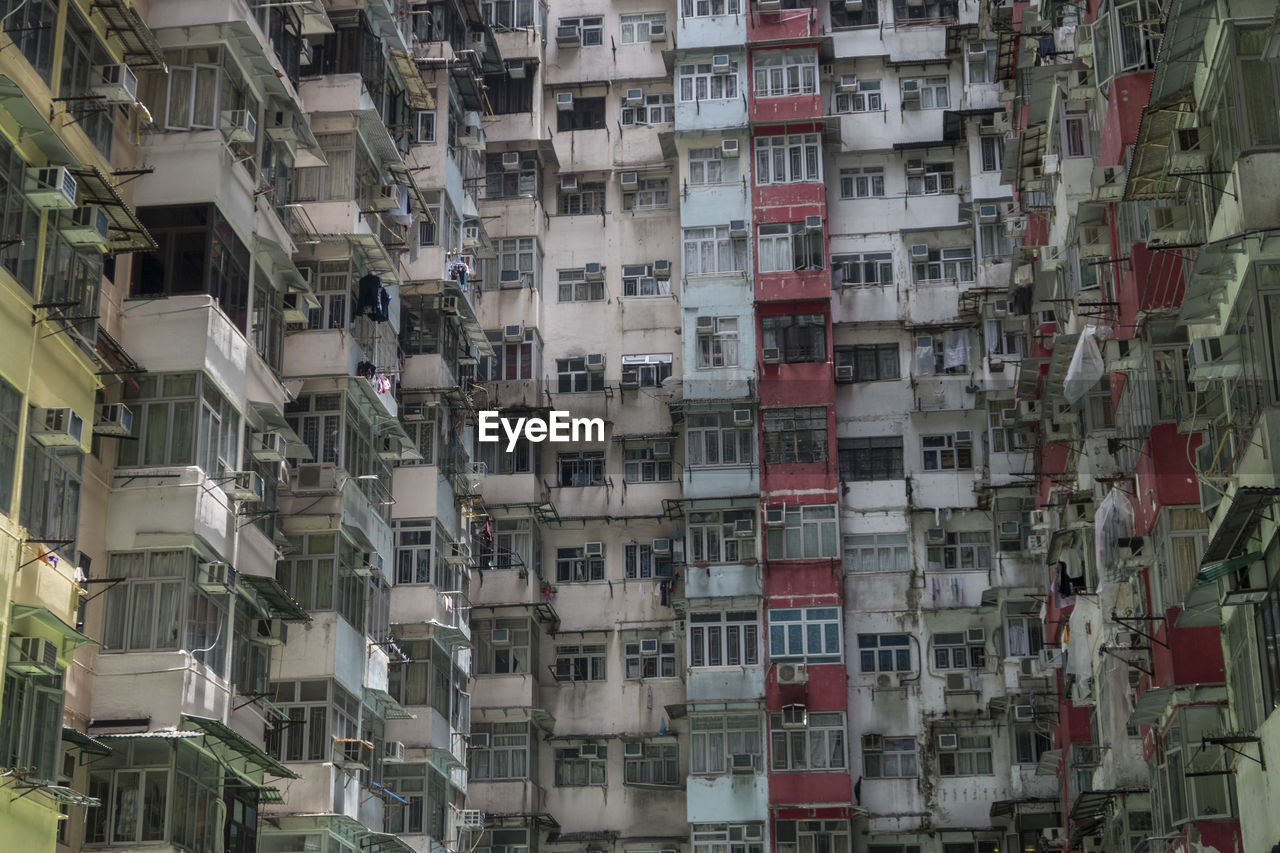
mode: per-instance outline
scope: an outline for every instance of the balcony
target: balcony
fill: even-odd
[[[547,792],[537,783],[527,779],[497,781],[470,780],[466,802],[467,808],[480,810],[488,817],[497,817],[505,815],[539,815],[547,813]]]
[[[722,465],[693,467],[685,466],[682,471],[683,481],[683,497],[687,499],[712,498],[727,495],[738,495],[757,494],[759,490],[759,466],[755,464],[747,465]]]
[[[473,708],[529,708],[538,707],[540,685],[537,675],[532,673],[520,674],[477,674],[471,683],[471,703]]]
[[[689,703],[758,700],[765,699],[765,669],[761,667],[720,667],[710,668],[699,667],[690,669],[686,678],[686,698]]]
[[[549,501],[549,490],[541,477],[531,473],[520,473],[516,474],[488,474],[480,483],[478,491],[487,506],[491,507],[509,505],[540,505]]]
[[[758,0],[744,0],[744,4],[750,2],[750,9],[746,15],[747,23],[748,43],[753,44],[772,41],[810,39],[815,41],[823,35],[822,28],[816,4],[812,6],[797,4],[798,8],[769,10],[762,8]]]
[[[819,119],[824,115],[821,93],[816,91],[812,93],[797,93],[779,97],[773,96],[767,97],[753,96],[749,103],[749,120],[753,123],[782,124],[797,121]]]
[[[686,817],[689,822],[751,822],[760,820],[761,816],[768,813],[768,777],[763,773],[731,773],[717,776],[689,776],[686,780]]]

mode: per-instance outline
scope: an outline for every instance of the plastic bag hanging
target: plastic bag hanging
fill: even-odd
[[[1081,334],[1064,379],[1064,396],[1068,403],[1074,404],[1088,393],[1105,373],[1105,363],[1095,336],[1095,326],[1089,325]]]
[[[931,376],[935,374],[935,357],[933,347],[927,345],[917,347],[914,354],[915,368],[915,375],[920,376]]]
[[[1128,494],[1114,486],[1095,512],[1095,547],[1096,567],[1098,576],[1112,582],[1118,582],[1127,578],[1119,569],[1119,539],[1133,537],[1135,516],[1132,504]]]

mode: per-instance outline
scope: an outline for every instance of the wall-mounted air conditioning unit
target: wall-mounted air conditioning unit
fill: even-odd
[[[35,441],[43,446],[59,446],[63,447],[80,446],[83,433],[83,420],[72,408],[51,408],[49,409],[36,409],[32,414],[29,424],[31,436]]]
[[[557,110],[563,112],[572,111],[574,107],[574,98],[572,93],[568,92],[560,92],[556,94],[556,102]]]
[[[559,25],[556,31],[556,42],[558,47],[578,47],[581,43],[581,33],[580,28],[576,25]]]
[[[295,473],[295,480],[290,491],[297,494],[333,493],[338,487],[338,474],[339,470],[335,465],[327,463],[303,463],[296,466]]]
[[[777,665],[777,682],[781,685],[802,685],[808,683],[809,678],[806,666],[803,664],[791,663],[782,663]]]
[[[657,538],[652,540],[651,545],[651,550],[653,554],[671,554],[671,539],[667,538]]]
[[[10,638],[7,660],[7,667],[18,674],[29,675],[56,675],[58,671],[58,646],[51,641],[41,637],[25,637],[15,636]]]
[[[721,143],[721,153],[723,158],[738,158],[740,151],[740,140],[736,139],[724,139]]]
[[[25,184],[25,197],[32,205],[41,210],[68,210],[76,208],[77,180],[66,167],[27,168]]]
[[[105,246],[108,239],[110,223],[107,214],[97,205],[85,205],[77,208],[69,215],[61,230],[63,236],[69,243],[79,246]]]
[[[132,412],[128,407],[121,404],[103,404],[96,407],[94,433],[99,435],[118,436],[128,436],[132,434]]]
[[[99,103],[112,104],[131,104],[137,102],[137,89],[138,81],[136,75],[128,65],[124,63],[92,67],[90,78],[89,94],[100,99]]]
[[[249,110],[236,110],[224,111],[221,115],[221,131],[229,143],[249,143],[255,141],[257,120]]]

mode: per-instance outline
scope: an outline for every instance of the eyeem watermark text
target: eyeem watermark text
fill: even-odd
[[[533,444],[548,441],[555,443],[576,442],[603,442],[606,438],[603,418],[572,418],[567,411],[552,410],[547,419],[532,417],[508,418],[499,416],[497,411],[487,410],[479,412],[478,423],[478,441],[486,443],[500,442],[499,426],[508,439],[506,451],[513,452],[521,436]]]

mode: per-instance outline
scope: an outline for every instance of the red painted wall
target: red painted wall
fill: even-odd
[[[1153,687],[1163,687],[1196,684],[1224,684],[1225,676],[1219,630],[1216,626],[1193,628],[1169,628],[1175,623],[1180,607],[1168,609],[1165,623],[1153,635],[1168,644],[1168,648],[1158,642],[1152,643]]]
[[[852,780],[848,770],[837,772],[793,772],[771,773],[768,778],[769,796],[769,804],[779,804],[821,802],[852,802]]]
[[[1124,151],[1126,147],[1135,143],[1142,112],[1148,102],[1154,73],[1147,71],[1115,77],[1112,84],[1112,93],[1107,112],[1103,119],[1097,162],[1097,166],[1118,165],[1124,163]]]
[[[1187,435],[1179,434],[1175,424],[1161,424],[1152,427],[1144,443],[1134,471],[1137,490],[1136,499],[1132,502],[1135,508],[1135,535],[1148,536],[1152,530],[1161,507],[1172,506],[1199,505],[1200,495],[1196,474],[1191,461],[1202,440],[1200,432]]]
[[[821,35],[817,12],[815,7],[773,12],[761,12],[752,4],[747,14],[748,44],[755,44],[759,42],[783,39],[798,39],[811,38]]]
[[[767,560],[764,576],[764,594],[772,607],[835,605],[841,603],[842,582],[843,574],[840,560],[826,559],[822,560],[792,561]]]
[[[776,681],[776,669],[769,672],[766,688],[766,707],[776,710],[791,704],[801,704],[811,711],[844,711],[847,707],[847,674],[844,664],[812,664],[807,667],[809,681],[807,685],[778,685]]]

